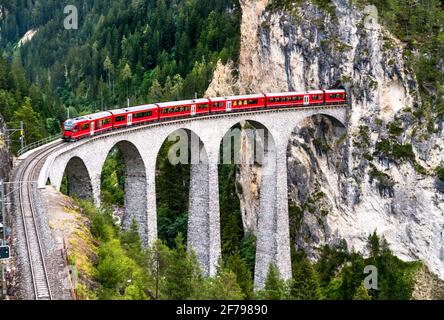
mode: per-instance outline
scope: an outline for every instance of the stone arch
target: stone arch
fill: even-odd
[[[253,232],[256,236],[256,256],[254,272],[254,280],[256,287],[263,287],[271,263],[277,264],[277,203],[276,190],[277,183],[276,174],[277,152],[276,143],[272,133],[267,126],[258,121],[252,120],[244,120],[242,126],[242,137],[241,144],[237,146],[227,146],[227,135],[235,136],[239,132],[232,132],[239,122],[235,122],[230,128],[222,140],[221,160],[221,164],[226,163],[227,159],[238,161],[236,164],[243,170],[260,167],[258,175],[260,176],[260,182],[256,181],[259,186],[259,205],[255,210],[256,217],[249,217],[255,221],[251,222],[244,221],[249,218],[245,216],[245,210],[242,214],[244,232]],[[248,156],[240,159],[242,155],[236,156],[231,155],[227,156],[225,152],[230,149],[237,149],[239,146],[244,152],[248,152]],[[252,230],[247,230],[249,224]]]
[[[210,258],[211,254],[210,242],[210,232],[211,224],[210,220],[209,203],[210,199],[209,190],[209,168],[207,151],[203,142],[196,132],[190,129],[185,128],[181,128],[175,130],[169,134],[159,147],[157,154],[157,161],[163,145],[168,141],[172,144],[168,151],[168,161],[173,165],[183,164],[190,165],[190,179],[188,200],[187,243],[187,249],[194,251],[200,264],[202,271],[206,274],[210,274],[211,264]],[[156,184],[158,183],[156,178]]]
[[[148,232],[147,228],[148,224],[147,207],[147,192],[146,167],[140,152],[136,145],[127,140],[121,140],[114,144],[105,154],[108,155],[114,148],[118,148],[122,155],[125,166],[125,183],[124,206],[125,210],[122,220],[122,227],[126,230],[130,228],[133,220],[137,223],[140,236],[144,244],[147,244],[148,240]]]
[[[67,182],[67,194],[70,196],[76,196],[80,199],[85,200],[93,200],[93,191],[91,179],[89,172],[83,160],[76,156],[71,158],[68,162],[66,166],[65,171]]]
[[[311,259],[319,256],[316,248],[318,244],[324,243],[325,235],[329,230],[325,228],[327,216],[330,211],[330,201],[341,200],[334,197],[348,197],[350,192],[342,191],[343,186],[342,179],[346,179],[348,170],[348,155],[347,126],[345,120],[332,114],[322,112],[310,115],[292,124],[287,142],[286,151],[288,193],[289,197],[288,202],[290,212],[298,212],[289,219],[292,249],[303,249]],[[325,194],[325,185],[337,184],[326,189],[336,190],[334,194]],[[299,221],[295,220],[296,215]]]

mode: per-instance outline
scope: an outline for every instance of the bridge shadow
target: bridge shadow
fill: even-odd
[[[93,200],[93,192],[90,175],[86,166],[82,159],[78,157],[72,157],[68,162],[65,169],[62,180],[61,188],[61,192],[66,195],[73,197],[76,197],[82,200]]]

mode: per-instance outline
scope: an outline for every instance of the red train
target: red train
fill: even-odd
[[[304,92],[273,93],[203,99],[169,102],[137,106],[124,109],[120,109],[97,113],[67,120],[63,124],[63,139],[66,141],[74,141],[108,131],[131,126],[155,122],[168,121],[184,118],[196,117],[214,114],[238,112],[250,110],[254,110],[299,107],[324,106],[346,104],[346,91],[341,89],[335,90],[320,90]]]

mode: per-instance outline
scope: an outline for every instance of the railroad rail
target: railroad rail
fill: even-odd
[[[34,295],[35,300],[52,300],[53,297],[46,267],[45,257],[36,220],[36,210],[33,197],[33,192],[36,188],[37,184],[33,181],[38,176],[37,167],[47,156],[61,145],[61,142],[47,148],[37,151],[28,158],[21,166],[18,176],[20,184],[18,196],[20,215],[22,219],[25,241],[31,276]]]

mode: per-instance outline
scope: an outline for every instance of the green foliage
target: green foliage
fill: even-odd
[[[258,293],[260,298],[266,300],[283,300],[287,298],[287,290],[286,285],[284,281],[281,277],[279,272],[277,268],[274,264],[270,264],[268,274],[265,282],[265,286],[263,290]]]
[[[14,121],[10,124],[12,128],[20,128],[20,122],[22,121],[25,129],[24,132],[25,136],[25,140],[28,144],[40,140],[44,137],[45,133],[45,129],[42,124],[42,120],[37,112],[33,110],[31,99],[29,97],[25,97],[22,106],[20,107],[14,112],[13,117]],[[18,142],[13,144],[13,152],[17,151],[19,144]]]
[[[436,174],[439,180],[443,181],[444,183],[444,167],[441,166],[436,169]]]
[[[194,284],[199,280],[200,272],[196,256],[187,254],[183,241],[183,238],[180,233],[176,238],[175,250],[172,250],[167,261],[168,261],[165,272],[165,279],[163,291],[165,299],[172,300],[183,300],[191,298],[195,295],[197,290],[200,289]]]
[[[362,284],[357,288],[354,298],[353,296],[353,300],[371,300],[371,296],[368,294],[368,290],[365,288],[364,283],[360,283]]]
[[[401,126],[399,122],[393,122],[388,124],[388,131],[391,135],[396,136],[396,137],[401,135],[404,131],[403,127]]]
[[[257,240],[255,235],[251,234],[245,234],[245,235],[241,242],[240,247],[239,253],[245,263],[247,267],[253,275],[254,271],[256,258],[256,246]],[[236,252],[232,253],[236,255]]]
[[[324,154],[328,153],[331,149],[327,142],[322,139],[316,138],[317,139],[313,139],[313,143],[316,149],[319,154]]]
[[[209,300],[243,300],[245,297],[245,295],[237,282],[237,278],[236,274],[229,269],[225,268],[219,268],[217,275],[213,278],[209,278],[205,279],[202,287],[196,298],[200,299]]]
[[[392,254],[385,240],[380,240],[376,233],[370,234],[368,242],[369,257],[365,258],[359,253],[348,251],[344,240],[333,247],[322,247],[319,261],[313,265],[301,251],[294,255],[292,264],[293,276],[289,282],[283,281],[275,265],[270,265],[264,289],[253,293],[252,274],[238,251],[230,256],[221,264],[215,277],[203,277],[195,255],[186,251],[183,238],[180,234],[176,237],[174,248],[170,248],[159,241],[148,248],[144,249],[137,231],[137,226],[134,221],[128,231],[120,231],[116,226],[109,210],[105,208],[98,210],[90,202],[80,202],[83,214],[91,220],[90,229],[100,245],[95,268],[95,277],[100,286],[92,295],[100,299],[125,299],[134,300],[157,299],[251,299],[257,298],[274,300],[287,299],[369,299],[410,299],[413,288],[413,276],[422,264],[401,261]],[[362,286],[365,276],[364,267],[372,264],[378,269],[378,290],[365,291]]]
[[[310,262],[305,255],[294,264],[293,265],[293,276],[292,280],[290,284],[290,295],[291,299],[300,300],[318,300],[321,298],[321,294],[319,280],[318,275]]]
[[[253,286],[252,273],[251,269],[249,269],[247,265],[238,252],[228,257],[226,263],[227,269],[232,271],[236,277],[237,282],[242,291],[242,292],[246,299],[253,299]]]
[[[240,210],[240,203],[236,193],[236,169],[235,165],[219,165],[220,189],[220,207],[221,225],[222,253],[224,257],[231,255],[240,249],[241,242],[244,236],[243,232],[243,228]]]
[[[225,62],[229,59],[237,60],[240,41],[240,6],[237,0],[185,1],[148,0],[134,1],[77,0],[72,3],[79,8],[79,29],[74,31],[62,28],[64,3],[55,1],[27,2],[12,0],[4,4],[8,17],[0,22],[0,46],[12,55],[14,50],[22,56],[23,66],[17,64],[16,68],[25,68],[27,72],[19,74],[13,78],[23,91],[27,91],[26,76],[46,93],[45,109],[56,104],[76,108],[79,112],[105,109],[125,104],[127,95],[133,103],[145,103],[155,97],[156,102],[162,99],[192,98],[196,93],[202,97],[211,79],[218,58]],[[20,47],[12,47],[30,28],[39,29],[33,39]],[[156,90],[161,93],[152,97]]]
[[[443,117],[444,113],[442,88],[444,76],[444,72],[442,68],[435,68],[439,61],[443,59],[444,45],[444,34],[441,26],[444,24],[444,9],[442,1],[438,0],[419,1],[403,0],[385,0],[383,1],[373,0],[369,2],[377,7],[381,22],[399,39],[405,43],[405,50],[404,57],[407,68],[407,72],[413,71],[416,75],[419,85],[422,100],[422,104],[416,106],[414,114],[417,118],[419,125],[428,124],[428,128],[429,132],[434,131],[432,124],[438,119]]]
[[[320,257],[317,262],[315,266],[317,272],[319,276],[321,286],[327,286],[329,283],[335,276],[341,266],[349,259],[349,255],[347,249],[347,245],[344,239],[339,244],[333,247],[326,245],[321,248]]]
[[[99,247],[95,269],[95,277],[100,286],[96,292],[98,299],[114,300],[112,299],[146,300],[148,289],[151,283],[148,271],[142,262],[146,260],[146,256],[141,247],[141,242],[137,232],[137,228],[134,223],[129,231],[122,233],[116,227],[113,219],[109,210],[105,208],[97,210],[91,202],[82,201],[80,204],[83,214],[89,218],[91,222],[90,226],[91,232],[99,243]]]
[[[186,242],[188,219],[189,191],[190,177],[190,165],[180,164],[176,165],[172,165],[168,158],[168,151],[173,143],[167,142],[162,146],[158,156],[156,168],[158,173],[156,179],[156,192],[157,202],[158,224],[158,237],[170,247],[174,247],[176,243],[175,238],[180,233],[185,237],[184,241]]]
[[[112,205],[118,205],[123,207],[124,203],[125,181],[125,174],[126,168],[122,153],[118,147],[114,147],[110,152],[106,160],[102,169],[101,181],[101,185],[102,199],[105,203]]]
[[[394,161],[397,160],[408,160],[415,164],[416,158],[411,144],[401,144],[385,139],[383,139],[375,145],[375,152],[374,154],[378,156],[387,158]]]
[[[370,183],[373,183],[373,181],[377,181],[377,187],[381,196],[386,197],[384,196],[393,197],[394,195],[394,191],[395,181],[387,174],[382,172],[377,169],[372,165],[372,168],[369,174],[370,179],[369,180]]]

